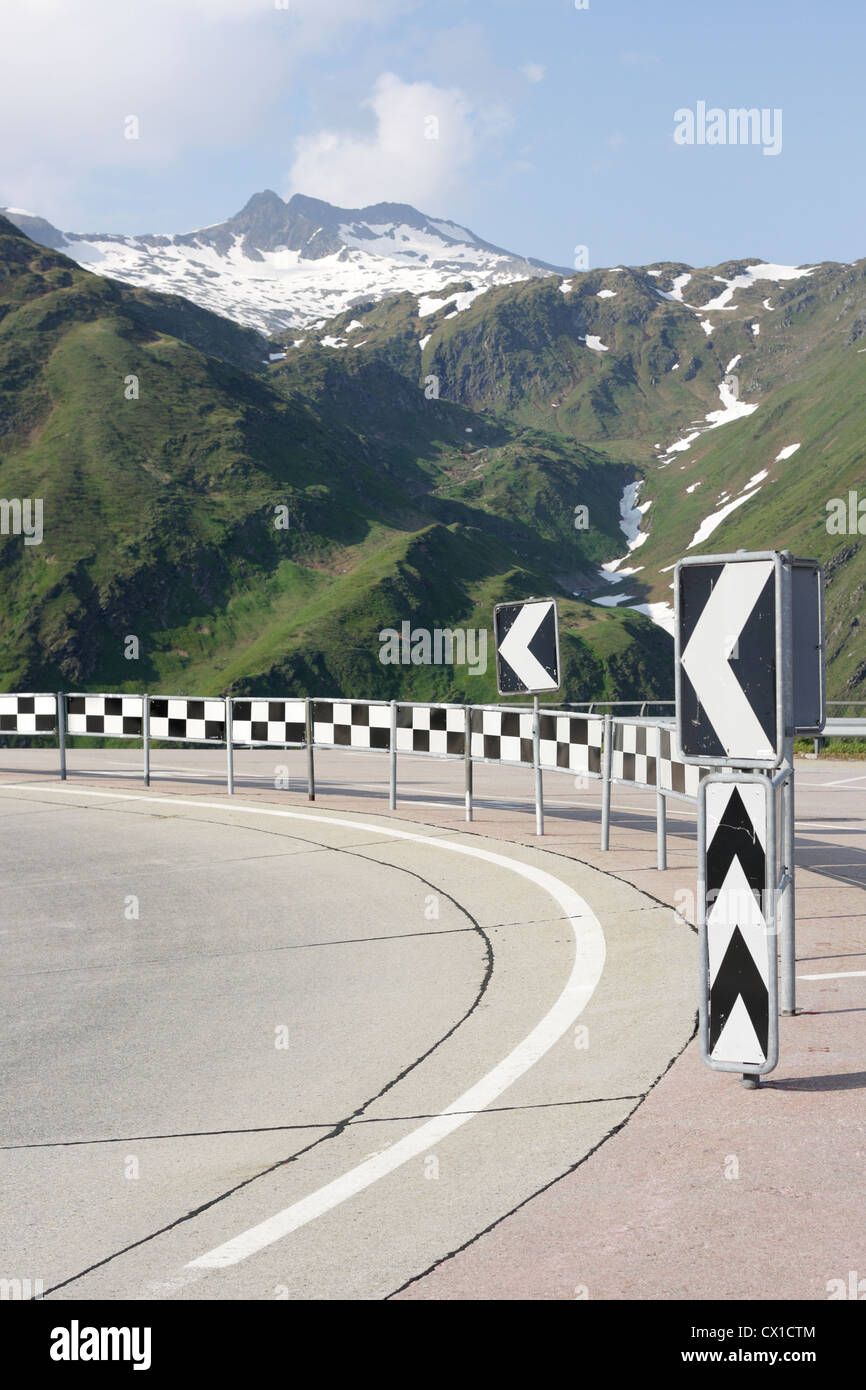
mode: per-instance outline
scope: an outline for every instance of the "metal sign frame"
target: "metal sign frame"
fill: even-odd
[[[698,864],[697,921],[699,940],[699,1033],[702,1060],[713,1070],[752,1075],[764,1075],[777,1067],[779,1052],[779,982],[778,953],[781,888],[777,847],[777,813],[775,780],[759,772],[717,772],[707,776],[700,784],[697,802],[697,843]],[[766,923],[768,940],[768,998],[769,1020],[767,1058],[763,1064],[724,1062],[711,1058],[709,1044],[709,1004],[710,1000],[706,865],[707,849],[707,787],[716,784],[735,786],[746,784],[759,785],[764,789],[766,813],[765,885],[762,901],[762,914]]]
[[[793,678],[792,663],[784,660],[786,626],[791,620],[790,572],[781,553],[774,551],[756,551],[683,558],[674,567],[675,621],[675,685],[676,717],[675,734],[677,759],[685,764],[726,768],[763,768],[773,770],[779,767],[784,757],[786,735],[790,726],[789,712],[793,707]],[[757,562],[773,562],[775,574],[775,642],[776,675],[775,686],[776,736],[774,753],[770,757],[740,756],[684,753],[681,740],[682,696],[681,601],[681,573],[685,569],[699,566]]]
[[[817,612],[818,624],[818,641],[815,648],[818,653],[819,681],[818,697],[819,703],[819,722],[815,724],[795,724],[793,731],[795,736],[821,734],[825,727],[827,714],[826,695],[826,640],[824,578],[823,567],[817,559],[792,558],[789,563],[792,591],[791,606],[793,631],[791,664],[794,669],[792,720],[796,719],[796,707],[797,685],[796,679],[797,657],[798,612],[793,593],[793,573],[798,570],[814,570],[816,577]]]
[[[504,601],[495,605],[493,613],[493,632],[497,687],[498,694],[506,698],[513,698],[528,694],[536,697],[541,694],[548,695],[558,692],[562,687],[562,668],[560,648],[558,603],[556,599],[551,597],[534,597],[529,599]],[[497,614],[504,608],[524,607],[536,604],[549,604],[553,606],[556,658],[557,685],[537,691],[527,688],[516,691],[502,691],[500,680],[499,645],[497,635]]]

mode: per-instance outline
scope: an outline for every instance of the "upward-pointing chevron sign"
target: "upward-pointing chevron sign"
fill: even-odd
[[[703,1060],[716,1069],[766,1073],[777,1064],[778,1038],[775,1022],[777,1005],[777,951],[774,925],[773,850],[768,841],[768,795],[772,795],[768,781],[759,777],[717,780],[710,776],[703,785],[706,859],[701,881],[706,890],[700,918],[702,962],[701,1032]]]

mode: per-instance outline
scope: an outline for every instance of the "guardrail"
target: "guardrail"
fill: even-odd
[[[239,748],[270,747],[306,749],[308,799],[315,800],[315,749],[340,748],[389,754],[389,809],[397,809],[398,755],[418,755],[463,762],[465,819],[473,820],[473,768],[476,763],[532,768],[538,772],[563,772],[602,783],[600,849],[610,849],[611,786],[626,785],[656,793],[657,867],[665,869],[667,798],[696,802],[699,784],[711,769],[683,764],[674,756],[674,718],[613,714],[611,709],[672,705],[672,701],[599,702],[540,707],[537,721],[530,707],[304,697],[203,697],[138,694],[0,694],[0,736],[58,735],[61,779],[67,779],[67,739],[75,737],[141,740],[143,784],[150,786],[152,741],[190,743],[226,748],[226,794],[235,794],[234,752]],[[840,735],[852,728],[866,737],[866,720],[828,720],[828,737]],[[539,775],[536,807],[539,830],[543,835],[543,787]]]
[[[829,738],[866,738],[866,714],[859,716],[851,716],[839,714],[834,717],[828,717],[823,734],[814,738],[813,744],[816,755],[821,751]],[[866,711],[866,702],[857,701],[839,702],[828,702],[828,711],[833,709],[840,710],[861,709]]]

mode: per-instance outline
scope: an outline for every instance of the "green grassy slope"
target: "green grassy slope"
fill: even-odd
[[[633,602],[671,601],[669,569],[682,555],[777,547],[823,560],[827,581],[829,688],[831,698],[866,698],[866,652],[861,625],[866,576],[866,528],[839,535],[828,529],[828,502],[854,491],[866,503],[866,261],[850,265],[822,264],[800,279],[763,280],[736,289],[724,308],[706,308],[747,265],[740,261],[697,272],[675,264],[581,273],[493,289],[462,308],[455,299],[422,318],[411,295],[351,312],[363,325],[353,335],[365,344],[352,352],[385,357],[414,382],[436,377],[442,395],[501,421],[544,432],[631,465],[644,480],[640,501],[652,504],[642,524],[649,538],[627,563],[640,569],[620,588],[600,586],[592,575],[574,587],[586,597],[629,593]],[[707,430],[706,415],[721,408],[720,384],[731,369],[740,401],[756,407],[750,415]],[[748,480],[767,470],[754,496],[735,508],[701,544],[689,546],[704,520],[748,490]],[[293,370],[318,350],[316,334],[288,354]],[[669,446],[699,430],[688,448],[671,454]],[[347,314],[322,331],[339,335],[350,321]],[[789,459],[776,461],[778,453],[795,443],[801,446]],[[667,297],[685,276],[681,301]]]
[[[618,544],[618,499],[630,469],[618,458],[579,444],[575,438],[425,394],[387,355],[336,353],[317,346],[267,370],[265,339],[178,300],[102,280],[32,242],[0,218],[0,491],[5,498],[41,498],[45,538],[29,547],[18,534],[0,535],[4,598],[0,611],[0,687],[291,692],[487,698],[494,694],[493,670],[473,678],[464,669],[382,665],[377,632],[393,625],[488,627],[494,602],[509,595],[556,593],[561,599],[569,699],[670,693],[670,641],[638,615],[607,612],[567,597]],[[574,530],[574,506],[590,506],[592,530]],[[139,660],[124,658],[129,634],[140,639]],[[275,528],[275,507],[288,507],[289,529]]]

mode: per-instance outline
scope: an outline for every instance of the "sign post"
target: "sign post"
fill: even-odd
[[[823,730],[826,712],[825,689],[823,578],[820,564],[783,552],[744,552],[689,558],[676,565],[676,736],[678,756],[683,762],[733,770],[725,777],[705,777],[698,799],[699,913],[702,945],[701,976],[702,1057],[712,1068],[742,1071],[744,1083],[752,1086],[778,1062],[777,1012],[795,1014],[795,907],[794,736]],[[761,843],[766,879],[757,916],[746,897],[732,907],[725,875],[708,861],[728,844],[728,871],[758,890],[743,868],[746,836]],[[778,1000],[777,920],[781,935],[782,989]],[[713,809],[723,794],[728,797],[720,819]],[[762,950],[757,939],[762,931],[773,949]],[[773,1022],[764,1020],[769,1007]]]
[[[537,835],[544,835],[543,785],[540,757],[540,716],[538,694],[559,690],[561,681],[557,604],[553,599],[532,599],[522,602],[498,604],[494,610],[494,634],[496,651],[497,687],[500,695],[533,694],[533,760]]]

